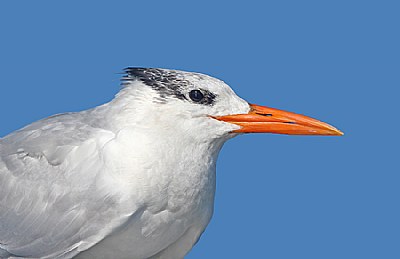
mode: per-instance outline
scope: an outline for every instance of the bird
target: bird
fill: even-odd
[[[235,136],[246,133],[268,133],[298,135],[344,135],[341,131],[330,125],[303,115],[249,103],[241,98],[223,81],[205,74],[168,69],[129,67],[124,70],[119,91],[110,102],[84,111],[59,114],[35,122],[0,139],[0,258],[131,258],[138,259],[153,258],[176,259],[184,258],[199,239],[213,216],[216,182],[216,161],[224,143]]]

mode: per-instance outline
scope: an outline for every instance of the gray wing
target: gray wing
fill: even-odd
[[[121,223],[114,211],[115,198],[108,191],[103,191],[98,183],[104,169],[101,154],[101,150],[106,143],[114,138],[114,134],[109,131],[91,126],[85,123],[85,113],[72,113],[51,117],[34,123],[1,139],[0,140],[0,257],[60,258],[71,257],[96,243]]]

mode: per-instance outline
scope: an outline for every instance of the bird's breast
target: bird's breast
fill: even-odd
[[[190,228],[195,227],[200,233],[204,230],[212,216],[215,190],[215,177],[216,159],[218,154],[207,145],[192,145],[181,141],[176,143],[161,142],[154,146],[154,139],[150,142],[143,136],[133,137],[131,133],[129,141],[133,139],[139,148],[134,148],[126,144],[128,140],[116,139],[113,143],[109,143],[104,149],[104,160],[111,176],[117,183],[119,190],[125,194],[121,206],[132,209],[130,219],[122,229],[106,238],[98,247],[102,247],[104,253],[104,247],[110,247],[131,255],[143,256],[166,247],[182,236]]]

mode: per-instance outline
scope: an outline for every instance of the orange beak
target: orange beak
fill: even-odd
[[[333,135],[340,136],[344,134],[341,131],[330,125],[312,118],[306,116],[272,108],[250,104],[251,109],[248,114],[241,114],[222,116],[212,117],[215,119],[241,126],[241,129],[235,130],[236,133],[270,133],[296,135]]]

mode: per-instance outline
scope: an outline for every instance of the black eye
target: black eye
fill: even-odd
[[[190,90],[189,97],[190,97],[192,101],[196,102],[200,102],[204,97],[203,93],[199,90],[192,90],[191,92]]]

